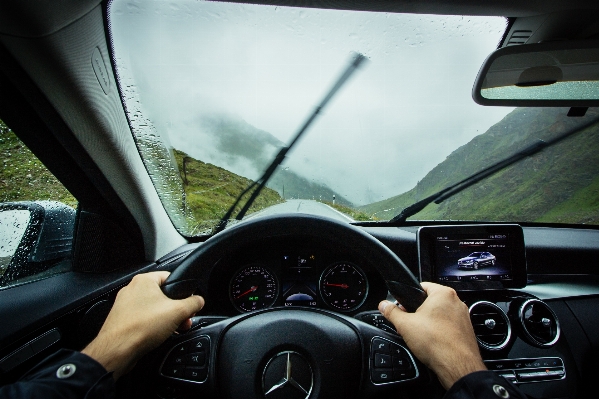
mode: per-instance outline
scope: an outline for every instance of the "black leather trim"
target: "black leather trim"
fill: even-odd
[[[134,275],[155,270],[156,265],[152,263],[120,270],[112,273],[94,274],[75,272],[68,272],[60,274],[41,280],[0,290],[0,312],[2,319],[9,322],[0,323],[0,355],[4,355],[6,350],[11,351],[21,344],[23,339],[35,336],[36,331],[53,327],[53,323],[59,318],[88,303],[95,301],[99,297],[128,283]]]

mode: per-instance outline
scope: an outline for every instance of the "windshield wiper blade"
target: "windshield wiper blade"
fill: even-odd
[[[247,187],[236,199],[232,206],[228,210],[213,230],[213,235],[225,229],[235,209],[244,195],[248,193],[252,188],[256,187],[248,200],[234,219],[241,221],[249,209],[279,165],[283,162],[287,154],[298,140],[322,111],[326,105],[357,69],[367,58],[361,54],[355,54],[350,63],[320,103],[304,123],[291,141],[288,146],[282,148],[275,157],[260,178]]]
[[[390,220],[389,223],[400,224],[406,221],[407,218],[416,214],[433,202],[438,204],[469,187],[511,165],[525,158],[533,155],[560,142],[565,139],[599,122],[599,118],[596,118],[562,135],[550,140],[544,141],[540,139],[531,145],[507,158],[492,165],[454,184],[431,195],[405,208],[397,215]]]

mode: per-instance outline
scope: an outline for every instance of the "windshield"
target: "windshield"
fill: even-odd
[[[369,63],[351,78],[285,159],[246,216],[276,212],[302,212],[322,214],[346,220],[378,221],[391,219],[405,207],[468,176],[541,139],[548,140],[599,116],[597,109],[590,109],[583,118],[567,117],[568,108],[527,108],[485,107],[475,104],[471,96],[472,85],[482,61],[497,47],[507,25],[504,18],[375,13],[208,2],[132,2],[117,0],[110,4],[109,17],[116,72],[129,121],[141,155],[168,214],[179,231],[186,236],[208,234],[247,185],[259,178],[279,149],[288,143],[356,51],[368,57]],[[597,199],[599,163],[595,162],[596,125],[532,157],[521,161],[437,205],[433,203],[408,220],[453,220],[578,223],[599,223]]]

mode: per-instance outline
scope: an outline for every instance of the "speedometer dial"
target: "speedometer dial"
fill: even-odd
[[[264,267],[256,265],[252,265],[244,268],[235,275],[230,284],[230,298],[235,307],[239,310],[245,312],[266,308],[272,306],[276,299],[278,291],[278,284],[275,277]]]
[[[348,262],[341,262],[329,266],[323,273],[320,280],[320,290],[323,301],[332,307],[342,311],[351,311],[362,305],[366,297],[368,290],[368,282],[364,274],[359,267]]]

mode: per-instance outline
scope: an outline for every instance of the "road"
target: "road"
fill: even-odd
[[[311,200],[287,200],[286,202],[272,206],[261,211],[255,213],[245,218],[246,220],[255,217],[275,214],[288,213],[300,213],[318,215],[332,218],[344,222],[353,222],[354,220],[348,216],[325,204]]]

